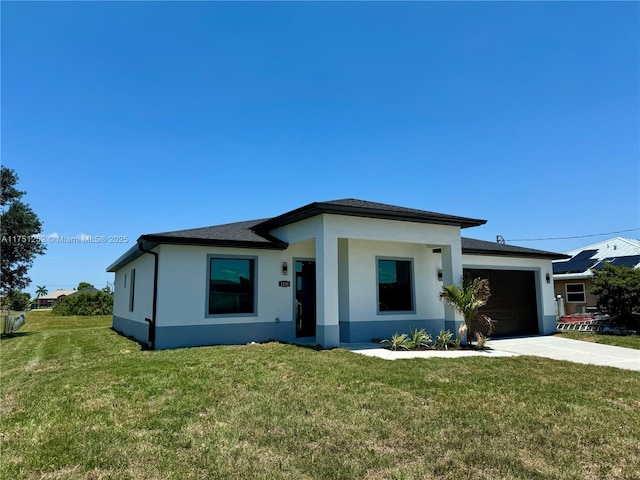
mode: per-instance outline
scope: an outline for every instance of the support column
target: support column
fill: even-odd
[[[340,343],[339,320],[338,256],[338,242],[335,236],[327,235],[324,223],[321,236],[316,237],[316,286],[317,290],[316,333],[316,342],[326,348],[337,347]]]
[[[443,285],[452,285],[460,286],[463,274],[462,263],[462,252],[461,243],[456,244],[441,246],[442,257]],[[461,338],[458,331],[461,325],[464,324],[464,319],[460,313],[445,304],[444,308],[445,318],[445,329],[449,330],[464,343],[467,337]]]

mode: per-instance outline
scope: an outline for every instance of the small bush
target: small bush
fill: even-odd
[[[82,293],[72,296],[68,296],[55,303],[52,309],[53,313],[63,316],[69,316],[73,315],[82,316],[109,315],[113,314],[113,298],[111,294],[101,291],[90,293]]]
[[[449,330],[440,330],[436,340],[437,345],[443,348],[448,349],[448,346],[452,343],[453,333]]]
[[[409,348],[414,349],[418,349],[422,348],[427,347],[432,343],[432,339],[430,335],[426,333],[425,329],[410,329],[409,340],[408,344]]]
[[[400,334],[396,332],[390,339],[385,339],[381,342],[384,346],[393,350],[410,350],[410,339],[406,333]]]
[[[484,336],[481,332],[477,331],[475,333],[477,347],[482,349],[486,348],[486,344],[489,339],[488,337]]]
[[[4,300],[3,304],[3,308],[9,307],[8,308],[13,311],[20,312],[26,310],[30,302],[30,294],[17,291],[11,291],[8,295]]]

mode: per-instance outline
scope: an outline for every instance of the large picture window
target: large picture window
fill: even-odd
[[[412,260],[406,260],[390,259],[378,258],[377,263],[378,295],[378,312],[401,312],[414,311],[413,285],[412,274]]]
[[[583,283],[576,283],[574,284],[566,284],[566,301],[569,303],[586,303],[585,286]]]
[[[209,257],[209,287],[208,310],[209,315],[226,314],[256,314],[255,303],[255,258],[239,258]]]

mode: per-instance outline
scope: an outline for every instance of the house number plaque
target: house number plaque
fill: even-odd
[[[279,281],[279,286],[282,287],[290,287],[290,281]]]

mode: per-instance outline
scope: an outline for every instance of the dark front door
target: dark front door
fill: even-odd
[[[316,333],[316,276],[315,261],[295,261],[295,285],[296,291],[295,305],[296,327],[296,337],[314,337]]]

